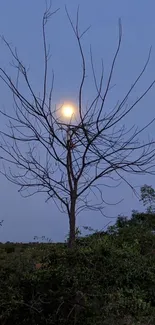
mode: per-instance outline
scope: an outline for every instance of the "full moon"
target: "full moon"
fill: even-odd
[[[62,113],[64,117],[71,118],[74,113],[74,107],[71,105],[64,105],[62,108]]]

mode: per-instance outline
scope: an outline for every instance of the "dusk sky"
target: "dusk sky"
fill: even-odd
[[[108,73],[110,65],[118,40],[118,19],[121,18],[123,29],[123,39],[113,81],[116,85],[111,92],[110,105],[114,105],[125,93],[137,77],[146,61],[150,46],[152,46],[151,59],[147,71],[133,92],[129,100],[130,105],[155,78],[155,21],[154,17],[155,9],[155,0],[136,0],[98,0],[94,1],[82,0],[53,0],[53,10],[60,8],[59,12],[53,16],[47,27],[47,39],[50,46],[52,55],[49,67],[49,76],[54,69],[55,81],[53,97],[53,105],[63,101],[68,100],[76,102],[81,73],[81,62],[76,41],[65,12],[66,4],[73,21],[75,21],[77,6],[80,5],[80,27],[82,31],[91,25],[90,29],[83,39],[83,46],[87,64],[87,82],[85,92],[85,101],[91,100],[94,88],[90,66],[89,48],[91,43],[96,70],[99,76],[101,58],[103,58],[105,69],[105,80]],[[0,242],[9,241],[24,242],[33,241],[34,236],[44,236],[54,241],[63,241],[68,231],[68,221],[67,216],[60,213],[52,201],[45,203],[46,196],[38,194],[28,199],[22,198],[18,192],[18,187],[8,182],[4,177],[0,175],[0,198],[1,214],[0,219],[4,220],[3,227],[0,228]],[[44,0],[11,1],[7,0],[0,0],[0,34],[5,36],[8,42],[15,46],[22,61],[30,70],[29,76],[32,84],[37,94],[42,90],[43,64],[43,55],[41,21],[45,6]],[[90,226],[95,229],[102,229],[109,221],[114,222],[118,214],[131,215],[132,210],[143,210],[142,206],[127,185],[122,183],[119,188],[111,190],[104,189],[106,200],[113,202],[124,199],[118,206],[105,206],[105,213],[113,218],[106,218],[95,212],[84,212],[78,218],[77,222],[79,226]],[[129,126],[133,124],[142,127],[155,116],[155,86],[144,99],[134,110],[124,122]],[[11,94],[0,80],[0,106],[12,111],[12,101]],[[128,180],[134,184],[139,192],[140,186],[146,183],[155,187],[155,176],[128,176]],[[10,58],[6,46],[0,41],[1,50],[0,55],[0,66],[6,69],[10,75],[14,74],[13,69],[9,64]],[[155,124],[147,131],[151,137],[155,137]]]

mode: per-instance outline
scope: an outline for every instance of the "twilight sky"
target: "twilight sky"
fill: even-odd
[[[66,4],[73,20],[75,21],[77,6],[80,5],[80,26],[82,30],[91,25],[90,29],[83,40],[85,55],[87,60],[88,76],[85,93],[85,101],[90,100],[94,90],[94,86],[91,77],[89,49],[91,43],[93,52],[94,61],[98,74],[99,72],[101,58],[103,58],[106,78],[112,57],[117,44],[118,28],[118,18],[122,18],[123,32],[123,39],[121,49],[114,76],[113,82],[116,86],[111,93],[109,103],[114,105],[125,93],[139,73],[146,61],[149,49],[152,44],[152,54],[148,69],[143,78],[129,99],[129,103],[135,100],[155,77],[155,40],[154,36],[155,26],[154,14],[155,10],[155,0],[144,1],[128,0],[98,0],[94,1],[84,0],[53,0],[53,9],[60,8],[59,12],[53,17],[47,28],[47,39],[50,44],[52,56],[49,73],[54,69],[55,77],[55,82],[53,100],[54,105],[64,100],[71,100],[76,101],[77,91],[81,74],[81,64],[77,44],[64,10]],[[22,198],[18,192],[18,187],[10,183],[0,175],[0,197],[1,213],[0,220],[4,218],[4,223],[0,230],[0,241],[32,241],[35,235],[48,237],[55,241],[63,241],[68,230],[68,223],[67,216],[60,214],[52,201],[45,204],[45,195],[37,195],[27,199]],[[12,45],[17,47],[19,56],[26,66],[30,67],[30,76],[35,92],[40,93],[43,71],[43,61],[41,21],[45,6],[44,0],[32,0],[22,1],[0,0],[0,32]],[[95,229],[101,229],[110,221],[114,221],[118,214],[130,215],[133,209],[142,209],[141,205],[127,186],[123,184],[117,190],[106,190],[105,196],[107,200],[118,200],[124,198],[122,203],[113,207],[107,206],[104,212],[114,219],[108,219],[96,213],[85,212],[78,217],[78,226],[91,226]],[[135,124],[141,127],[155,116],[155,87],[124,122],[129,126]],[[0,80],[0,106],[12,111],[12,101],[11,96],[4,84]],[[10,74],[14,73],[9,63],[10,57],[4,44],[0,42],[1,49],[0,54],[0,66],[6,69]],[[155,178],[151,177],[133,176],[128,175],[128,180],[139,187],[145,183],[155,186]],[[155,133],[155,124],[148,131],[152,138]],[[0,128],[3,122],[0,121]]]

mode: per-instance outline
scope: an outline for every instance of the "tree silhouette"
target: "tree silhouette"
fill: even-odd
[[[141,128],[133,127],[129,129],[123,124],[123,120],[147,94],[155,83],[154,79],[130,106],[127,100],[146,70],[150,59],[150,51],[146,62],[136,79],[123,98],[110,110],[106,110],[106,101],[109,96],[114,71],[122,40],[122,30],[121,21],[119,21],[119,31],[118,44],[114,55],[105,89],[103,91],[104,73],[102,63],[100,80],[96,76],[92,51],[90,49],[90,56],[96,95],[88,107],[84,105],[83,97],[86,74],[86,61],[82,44],[82,40],[88,29],[80,34],[79,27],[79,8],[77,12],[76,22],[74,25],[66,7],[66,13],[74,33],[77,42],[82,63],[82,74],[79,86],[76,121],[63,122],[60,116],[61,108],[54,108],[52,98],[54,79],[54,72],[52,79],[52,86],[48,92],[48,63],[50,56],[48,49],[46,37],[46,26],[48,22],[57,11],[51,12],[51,6],[45,9],[42,24],[43,36],[44,66],[44,75],[42,96],[36,94],[31,84],[27,70],[18,55],[17,51],[13,49],[3,36],[3,40],[12,56],[17,73],[17,80],[14,82],[12,77],[1,66],[0,71],[0,77],[12,94],[13,98],[13,113],[1,110],[1,114],[9,123],[7,130],[1,130],[0,152],[3,168],[1,172],[8,180],[19,186],[19,192],[26,197],[39,192],[47,193],[47,200],[52,199],[61,211],[67,214],[69,219],[69,247],[73,247],[76,235],[76,219],[78,214],[85,209],[99,211],[104,215],[104,205],[106,204],[102,188],[108,180],[110,186],[116,182],[115,175],[118,181],[122,180],[133,188],[126,178],[126,173],[139,174],[154,174],[154,157],[155,153],[154,142],[150,140],[145,142],[141,141],[140,136],[153,121]],[[90,198],[92,194],[97,197],[98,203],[94,204]],[[21,84],[24,80],[27,94],[21,90]]]
[[[149,185],[144,184],[141,188],[141,201],[143,201],[144,206],[147,206],[147,212],[151,212],[154,213],[155,211],[155,191],[153,187]]]

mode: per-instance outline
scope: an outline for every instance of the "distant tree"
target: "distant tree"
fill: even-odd
[[[154,214],[155,210],[155,191],[152,186],[146,185],[146,184],[141,187],[141,201],[143,201],[144,206],[147,206],[147,212],[153,212]]]
[[[82,64],[81,79],[79,84],[76,123],[71,119],[69,123],[61,121],[59,108],[54,108],[52,97],[54,78],[53,73],[51,89],[48,85],[48,62],[50,57],[46,38],[46,24],[57,10],[51,13],[51,7],[44,12],[42,24],[44,60],[44,74],[42,96],[36,93],[29,78],[28,71],[17,53],[3,37],[4,42],[12,56],[17,73],[16,82],[4,68],[0,67],[0,77],[13,96],[14,110],[12,114],[9,106],[9,112],[1,110],[2,117],[6,118],[8,127],[7,131],[1,130],[0,152],[1,158],[5,163],[1,172],[8,180],[19,186],[19,192],[26,196],[41,192],[46,193],[48,199],[52,199],[61,211],[67,214],[69,219],[69,247],[73,247],[76,237],[76,223],[77,215],[85,209],[99,211],[104,215],[105,198],[102,186],[112,186],[112,182],[116,183],[116,176],[119,185],[121,179],[133,189],[132,185],[128,181],[125,175],[129,173],[136,174],[154,174],[154,158],[155,154],[154,141],[150,140],[144,143],[139,137],[153,121],[139,129],[137,127],[127,128],[124,124],[124,119],[147,94],[155,84],[155,80],[151,81],[143,92],[133,101],[129,103],[128,99],[146,70],[150,59],[150,51],[145,64],[133,83],[126,93],[112,109],[107,108],[107,100],[111,94],[113,75],[121,45],[122,37],[122,30],[121,21],[119,21],[119,31],[118,44],[111,65],[107,81],[104,79],[103,63],[101,67],[101,75],[98,80],[95,70],[92,49],[90,53],[90,58],[96,95],[87,107],[83,98],[84,89],[87,72],[86,60],[82,43],[82,39],[87,30],[80,32],[79,25],[79,9],[77,13],[76,24],[73,23],[67,10],[66,13],[74,33],[78,46]],[[97,196],[98,204],[94,203],[90,194]],[[22,89],[23,81],[25,85]]]

